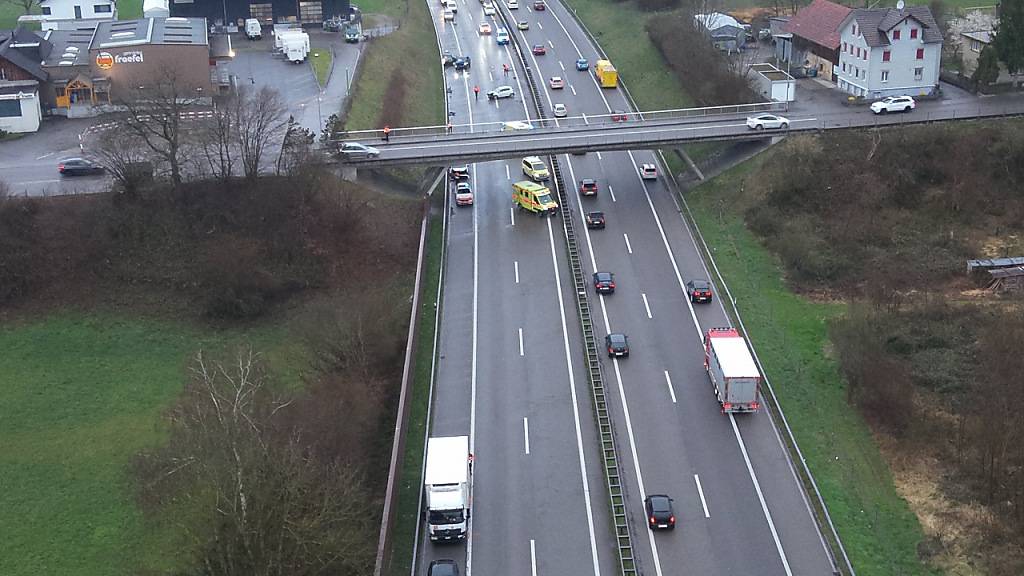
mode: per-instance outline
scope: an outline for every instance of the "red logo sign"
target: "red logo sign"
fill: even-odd
[[[114,63],[114,58],[110,53],[106,52],[99,52],[96,57],[96,63],[97,67],[104,70],[108,70],[112,68]]]

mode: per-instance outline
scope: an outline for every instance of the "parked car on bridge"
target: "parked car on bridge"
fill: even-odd
[[[564,89],[564,80],[560,77],[554,76],[549,79],[549,87],[552,89]]]
[[[660,494],[653,494],[646,497],[645,502],[645,508],[647,515],[649,528],[653,530],[660,529],[666,529],[671,530],[675,528],[676,520],[674,513],[672,504],[673,500],[666,495]]]
[[[585,213],[585,217],[586,225],[588,229],[604,229],[606,224],[605,216],[602,211],[593,211]]]
[[[585,71],[589,70],[589,61],[585,58],[579,58],[576,62],[576,71]]]
[[[541,44],[537,44],[532,47],[532,53],[535,55],[545,55],[547,50],[545,46]]]
[[[916,107],[916,103],[912,97],[908,96],[891,96],[872,103],[870,107],[871,111],[876,114],[885,114],[889,112],[910,112]]]
[[[83,176],[103,174],[106,170],[103,166],[91,160],[78,157],[74,157],[61,160],[58,165],[58,171],[63,176]]]
[[[770,129],[787,129],[789,126],[789,120],[784,117],[766,113],[748,117],[746,121],[748,128],[757,130]]]
[[[380,151],[376,148],[355,142],[344,142],[338,152],[347,159],[372,158],[376,157],[380,155]]]
[[[657,170],[655,164],[649,163],[645,163],[641,165],[640,172],[641,178],[644,180],[657,180]]]
[[[509,98],[513,97],[515,94],[514,90],[511,86],[506,85],[500,86],[492,90],[487,93],[487,97],[492,100],[496,99]]]

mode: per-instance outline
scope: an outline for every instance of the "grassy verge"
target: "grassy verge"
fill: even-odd
[[[411,402],[401,476],[397,486],[399,491],[394,528],[390,567],[392,576],[410,574],[417,523],[419,519],[417,512],[420,496],[422,460],[425,448],[424,437],[427,421],[433,363],[435,319],[440,301],[435,302],[441,275],[442,254],[444,241],[441,216],[432,217],[427,240],[419,321],[419,328],[410,401]]]
[[[792,294],[784,285],[782,266],[744,226],[742,215],[735,211],[743,177],[760,166],[761,158],[756,158],[697,188],[688,198],[696,220],[735,299],[803,453],[825,499],[839,533],[857,571],[863,574],[925,574],[929,572],[917,558],[917,545],[923,538],[921,527],[905,501],[897,495],[890,472],[865,422],[847,401],[845,385],[829,352],[828,320],[845,312],[842,304],[812,302]]]
[[[0,503],[9,529],[0,541],[0,573],[10,576],[50,574],[102,575],[151,569],[163,573],[179,568],[186,545],[177,526],[153,527],[144,523],[136,506],[125,467],[137,451],[158,444],[164,438],[159,416],[179,395],[191,356],[200,347],[211,353],[230,352],[237,344],[250,343],[263,352],[275,379],[286,385],[298,382],[302,355],[277,326],[244,332],[211,332],[173,323],[143,320],[104,313],[84,315],[64,313],[24,325],[10,326],[0,332],[0,372],[2,376],[0,434],[4,439],[0,446]]]
[[[331,69],[332,59],[332,53],[329,47],[320,46],[313,49],[310,55],[310,59],[317,81],[321,88],[325,86]]]
[[[382,128],[382,113],[387,109],[401,111],[399,122],[389,118],[392,127],[432,124],[442,124],[444,115],[443,80],[435,47],[433,25],[425,3],[420,0],[409,0],[398,30],[386,36],[371,40],[362,58],[345,124],[347,130]],[[390,14],[397,9],[392,2],[380,2],[379,10]],[[366,13],[371,11],[369,6],[361,6]]]

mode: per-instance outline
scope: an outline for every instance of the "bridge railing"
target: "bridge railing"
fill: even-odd
[[[589,125],[614,124],[625,122],[654,122],[670,120],[698,120],[704,118],[718,118],[724,116],[741,116],[764,112],[786,112],[789,104],[782,102],[762,103],[638,112],[632,111],[618,111],[608,114],[582,115],[559,118],[535,118],[513,121],[390,128],[389,138],[425,138],[442,137],[448,134],[474,134],[505,133],[514,134],[533,129],[550,129],[583,124]],[[342,132],[333,134],[330,142],[355,141],[370,143],[384,141],[383,128]]]

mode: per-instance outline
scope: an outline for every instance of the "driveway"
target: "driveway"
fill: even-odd
[[[60,159],[81,155],[79,144],[79,135],[92,124],[102,122],[102,118],[82,119],[69,119],[61,117],[47,117],[43,122],[38,132],[24,135],[16,139],[0,142],[0,178],[8,184],[13,194],[35,196],[62,195],[92,192],[106,188],[109,181],[105,176],[62,178],[56,170]]]
[[[818,78],[802,78],[796,80],[796,101],[790,103],[790,112],[823,115],[846,112],[862,108],[866,109],[866,105],[859,105],[852,108],[846,103],[849,95],[841,91],[829,81]],[[978,97],[953,85],[941,82],[942,95],[938,102],[939,106],[954,106],[961,105],[968,101],[977,101]]]

